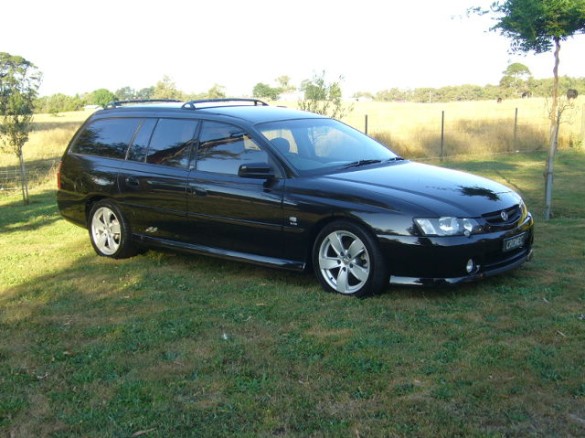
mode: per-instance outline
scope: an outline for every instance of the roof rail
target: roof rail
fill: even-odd
[[[205,107],[217,107],[240,106],[244,106],[248,105],[255,106],[269,106],[269,104],[263,101],[258,99],[244,98],[213,98],[215,99],[210,99],[192,100],[185,103],[182,107],[184,109],[197,109]]]
[[[104,108],[114,108],[125,105],[137,104],[146,103],[178,103],[182,102],[181,100],[171,99],[135,99],[133,100],[128,100],[112,101],[107,104]]]

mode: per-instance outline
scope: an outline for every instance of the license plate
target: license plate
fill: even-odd
[[[523,233],[523,234],[505,239],[504,238],[503,245],[503,251],[506,252],[514,250],[523,247],[525,242],[526,234],[527,233]]]

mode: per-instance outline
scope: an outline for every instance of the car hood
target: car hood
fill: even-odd
[[[368,167],[360,169],[351,169],[345,172],[326,175],[324,178],[335,185],[340,184],[355,195],[368,198],[376,192],[376,200],[384,199],[388,203],[388,207],[398,210],[408,209],[435,215],[454,215],[468,217],[477,217],[486,213],[508,208],[521,202],[521,198],[511,189],[501,184],[485,178],[459,171],[407,161],[401,161],[383,166]]]

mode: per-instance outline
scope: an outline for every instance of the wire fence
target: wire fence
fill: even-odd
[[[57,159],[51,159],[47,160],[43,160],[35,161],[34,164],[26,164],[26,178],[28,182],[29,188],[39,185],[55,177],[59,160]],[[20,191],[22,187],[22,177],[19,165],[0,168],[0,193],[10,193],[16,191]]]
[[[547,149],[550,142],[550,121],[545,106],[532,105],[523,107],[494,105],[491,109],[484,104],[484,111],[476,111],[470,103],[467,109],[464,102],[456,106],[452,105],[446,110],[437,105],[418,105],[405,104],[402,108],[398,105],[392,106],[392,111],[375,111],[377,107],[367,108],[372,112],[360,111],[352,115],[349,123],[404,156],[418,159],[451,157],[456,156],[472,156],[480,154],[494,154],[524,152]],[[577,104],[563,110],[559,147],[565,148],[585,147],[585,105]]]

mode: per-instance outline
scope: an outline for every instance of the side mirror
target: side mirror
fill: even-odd
[[[275,173],[273,169],[266,163],[253,163],[243,164],[239,166],[238,172],[238,176],[243,178],[266,179],[271,179],[275,177]]]

